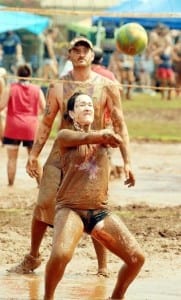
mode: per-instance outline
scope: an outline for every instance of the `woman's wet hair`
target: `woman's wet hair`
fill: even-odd
[[[69,111],[73,111],[74,110],[75,102],[76,98],[79,96],[85,94],[81,92],[77,92],[73,94],[69,99],[67,103],[67,109],[65,113],[64,114],[64,119],[72,122],[72,120],[69,115]]]
[[[26,64],[22,65],[20,65],[17,70],[17,76],[20,77],[31,77],[32,73],[30,66]]]

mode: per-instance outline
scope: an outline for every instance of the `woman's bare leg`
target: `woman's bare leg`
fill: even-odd
[[[16,173],[17,164],[18,152],[19,148],[17,147],[7,147],[8,162],[7,165],[8,182],[8,185],[11,186],[14,184],[15,177]]]
[[[54,231],[52,249],[50,257],[46,266],[45,285],[45,291],[44,300],[53,300],[56,287],[59,282],[63,276],[66,266],[71,259],[73,255],[75,248],[83,233],[83,224],[79,216],[73,211],[67,208],[65,208],[58,211],[55,217]]]
[[[126,291],[130,284],[135,278],[139,272],[144,262],[144,255],[135,239],[124,224],[119,217],[114,215],[111,215],[106,217],[103,221],[99,222],[94,228],[91,235],[104,245],[108,249],[115,254],[124,261],[124,263],[119,272],[116,284],[110,299],[123,299]]]

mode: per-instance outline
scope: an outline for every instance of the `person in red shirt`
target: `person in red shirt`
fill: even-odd
[[[45,99],[42,91],[39,87],[35,85],[30,83],[29,78],[31,75],[31,70],[29,66],[25,64],[18,67],[17,76],[20,77],[19,81],[12,83],[5,88],[0,102],[0,111],[7,107],[7,113],[6,117],[4,133],[3,138],[3,144],[7,146],[8,164],[7,162],[8,183],[11,187],[14,183],[16,171],[18,152],[19,146],[22,142],[24,147],[26,147],[29,154],[32,147],[36,132],[38,128],[38,117],[39,113],[43,111],[45,107]],[[37,182],[39,183],[40,179],[38,177]]]
[[[6,85],[6,81],[5,78],[7,74],[6,70],[4,68],[0,68],[0,99],[1,99],[2,94]],[[0,113],[0,143],[2,143],[3,134],[4,130],[4,125],[5,111],[1,112]]]
[[[92,70],[97,73],[111,80],[115,81],[116,79],[112,71],[108,70],[103,64],[102,66],[103,56],[103,51],[102,49],[98,47],[94,47],[94,59],[92,63]]]

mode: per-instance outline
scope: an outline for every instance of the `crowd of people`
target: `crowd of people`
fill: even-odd
[[[110,56],[106,67],[113,72],[118,82],[124,86],[124,90],[123,97],[127,99],[132,99],[132,92],[140,91],[154,96],[158,90],[159,91],[163,99],[171,99],[172,97],[180,95],[181,75],[181,35],[180,31],[174,31],[169,29],[166,25],[160,23],[152,30],[148,32],[149,43],[144,52],[139,55],[134,56],[130,56],[120,52],[116,48]],[[60,37],[59,32],[59,28],[55,26],[46,30],[42,36],[43,49],[42,54],[41,64],[37,73],[43,80],[54,79],[64,75],[73,68],[68,56],[66,46],[63,46],[61,51],[57,50],[55,46],[59,43]],[[17,33],[10,31],[0,35],[0,66],[4,68],[8,72],[15,74],[18,66],[26,61],[23,54],[23,46],[20,38]],[[63,41],[65,45],[67,42]]]
[[[27,274],[39,267],[42,261],[40,250],[41,243],[48,227],[54,227],[53,232],[52,250],[46,266],[44,300],[53,300],[57,285],[62,278],[67,265],[72,257],[75,248],[84,231],[91,236],[98,262],[98,275],[107,276],[107,249],[118,256],[123,262],[118,274],[116,283],[110,298],[123,300],[129,286],[136,277],[144,263],[144,255],[138,243],[121,220],[111,212],[108,200],[108,185],[110,177],[112,149],[119,148],[122,159],[126,186],[131,187],[135,186],[135,177],[132,170],[130,153],[129,136],[121,104],[121,97],[125,94],[127,99],[131,99],[131,91],[136,75],[142,85],[148,85],[153,84],[153,73],[162,87],[168,86],[175,87],[177,93],[180,93],[180,71],[179,64],[181,57],[181,40],[174,44],[166,27],[160,26],[150,33],[149,47],[143,55],[140,63],[134,59],[116,51],[112,55],[108,69],[102,65],[103,50],[93,46],[91,41],[84,37],[76,37],[68,44],[67,57],[68,67],[62,73],[60,78],[57,56],[54,47],[58,34],[57,27],[47,31],[44,41],[44,57],[42,69],[43,80],[58,79],[50,83],[46,99],[40,87],[30,81],[32,75],[30,66],[23,61],[23,49],[19,39],[11,36],[14,42],[13,51],[8,58],[9,66],[2,56],[2,70],[0,78],[0,111],[6,109],[5,120],[5,127],[1,129],[2,144],[7,147],[8,161],[7,165],[8,183],[12,188],[15,179],[18,150],[21,143],[28,149],[28,156],[26,170],[29,175],[37,180],[39,187],[38,197],[32,215],[30,251],[24,257],[20,263],[8,270],[11,273]],[[39,156],[49,137],[54,121],[59,116],[59,129],[50,153],[42,169],[39,160]],[[7,72],[15,72],[18,78],[16,82],[6,83],[6,76]],[[128,81],[128,86],[126,92],[120,85]],[[168,91],[167,99],[172,99],[171,91]],[[39,113],[43,111],[43,115],[40,122]],[[1,44],[4,50],[5,40]],[[144,72],[151,76],[143,76]],[[161,96],[165,97],[164,89]]]

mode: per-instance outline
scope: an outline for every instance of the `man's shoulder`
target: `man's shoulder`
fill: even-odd
[[[61,82],[65,80],[72,80],[71,72],[68,72],[68,73],[59,77],[60,82]]]
[[[95,72],[94,70],[92,71],[93,77],[92,75],[93,81],[99,82],[100,84],[100,82],[105,85],[110,85],[108,84],[112,83],[112,79],[111,81],[108,77],[103,76],[101,73]]]
[[[106,66],[100,65],[94,65],[93,67],[93,71],[94,71],[100,75],[102,75],[102,76],[107,78],[111,80],[115,80],[115,76],[114,76],[113,72],[112,72],[105,67]]]
[[[53,81],[55,82],[51,82],[48,87],[48,94],[51,94],[52,96],[55,95],[57,97],[62,94],[62,86],[63,86],[61,81]]]

